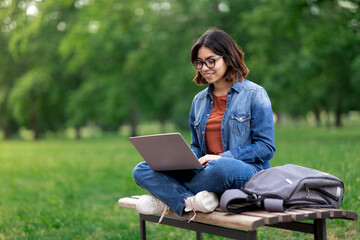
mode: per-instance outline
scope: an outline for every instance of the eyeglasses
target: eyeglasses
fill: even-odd
[[[197,60],[194,61],[193,64],[198,70],[201,70],[203,66],[204,63],[209,69],[216,67],[215,66],[216,61],[222,58],[224,56],[219,56],[221,57],[218,57],[214,59],[206,59],[205,61]]]

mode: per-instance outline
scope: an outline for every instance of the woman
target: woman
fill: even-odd
[[[169,208],[182,217],[185,212],[194,211],[194,218],[197,211],[206,212],[212,212],[218,205],[218,195],[231,188],[241,188],[256,172],[270,167],[270,160],[275,153],[273,115],[270,101],[266,92],[262,87],[245,79],[249,71],[244,62],[244,55],[239,49],[233,39],[224,31],[217,29],[210,29],[201,36],[191,49],[191,60],[197,71],[194,81],[199,85],[210,85],[194,97],[190,111],[191,149],[205,167],[200,170],[190,170],[159,172],[151,170],[144,161],[135,167],[133,174],[136,184],[149,191],[152,195],[144,195],[138,202],[136,208],[142,214],[165,213]]]

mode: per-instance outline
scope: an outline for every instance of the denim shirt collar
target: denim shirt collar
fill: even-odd
[[[232,85],[229,91],[230,92],[232,90],[238,92],[240,92],[243,87],[245,79],[243,81],[239,81]],[[214,87],[214,85],[213,84],[209,84],[209,86],[207,92],[207,96],[211,97]]]

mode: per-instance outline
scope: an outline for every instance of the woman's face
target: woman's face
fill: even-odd
[[[222,80],[226,81],[223,78],[226,72],[228,66],[226,64],[223,59],[218,57],[222,57],[221,56],[216,54],[210,49],[207,47],[203,46],[199,48],[198,53],[198,60],[203,61],[205,61],[211,59],[216,59],[219,58],[218,60],[215,61],[215,67],[211,68],[208,68],[204,63],[201,70],[199,70],[199,71],[209,84],[215,84],[221,82]]]

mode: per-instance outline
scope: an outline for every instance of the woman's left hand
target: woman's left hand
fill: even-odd
[[[203,165],[207,165],[208,162],[214,160],[221,158],[221,156],[220,155],[208,154],[204,156],[199,159],[200,163]]]

